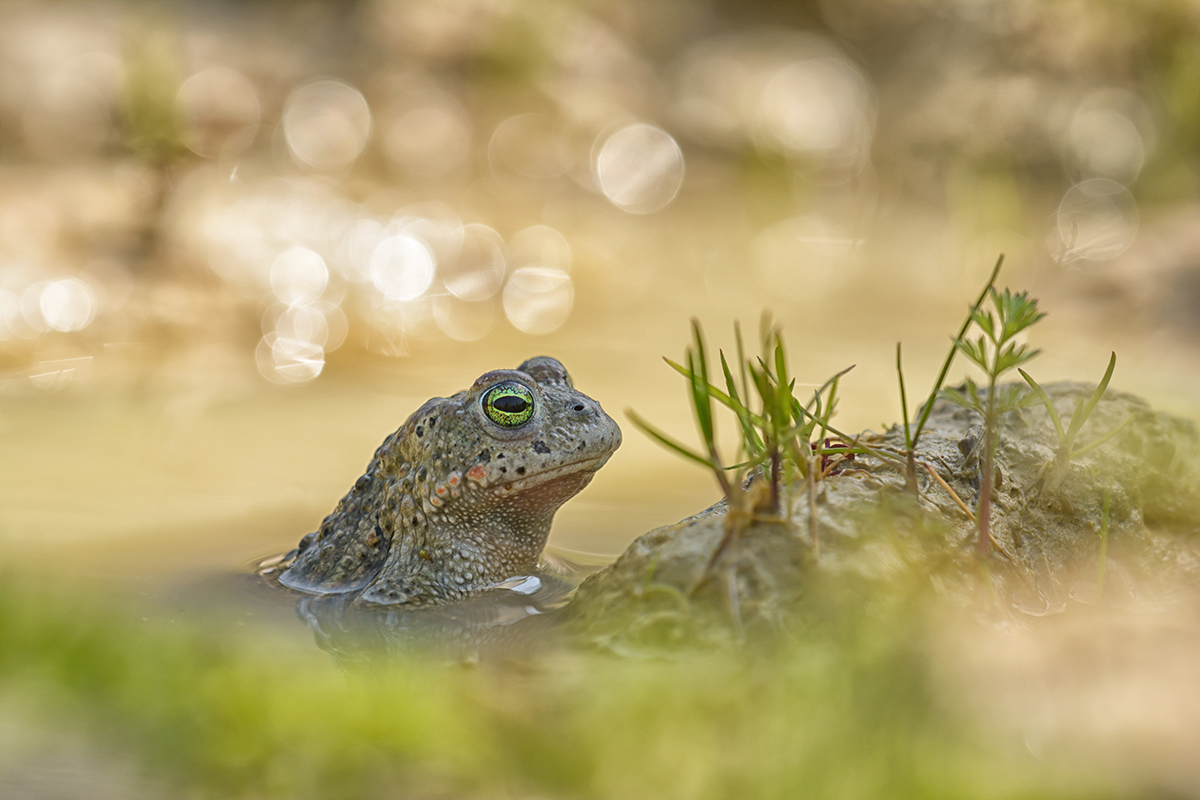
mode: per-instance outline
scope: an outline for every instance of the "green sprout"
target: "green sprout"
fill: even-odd
[[[1040,353],[1017,340],[1017,336],[1046,316],[1037,310],[1037,302],[1024,292],[1014,293],[1007,289],[1001,294],[993,286],[987,290],[993,309],[986,311],[977,306],[971,310],[970,321],[981,332],[977,339],[967,338],[965,329],[954,341],[954,347],[983,371],[987,378],[987,396],[982,396],[978,385],[968,377],[963,390],[949,388],[940,390],[940,396],[951,402],[979,413],[985,422],[982,442],[980,486],[977,517],[979,553],[986,556],[990,549],[990,519],[994,456],[998,421],[1004,413],[1026,406],[1032,400],[1015,385],[1008,386],[1001,393],[996,386],[1003,375]]]
[[[1079,432],[1105,392],[1116,366],[1116,354],[1112,353],[1106,372],[1091,396],[1086,399],[1081,398],[1076,404],[1067,427],[1064,429],[1061,418],[1047,394],[1025,370],[1018,370],[1044,405],[1055,427],[1059,445],[1054,458],[1045,464],[1039,472],[1035,485],[1041,481],[1043,491],[1054,493],[1067,477],[1070,461],[1104,444],[1133,419],[1133,414],[1128,415],[1112,429],[1088,444],[1075,449],[1074,444]]]
[[[964,337],[980,307],[993,288],[1005,258],[1004,254],[1000,254],[987,282],[970,308],[967,316],[953,340],[939,373],[922,407],[920,415],[914,428],[910,428],[906,391],[902,366],[901,345],[897,342],[896,355],[896,365],[904,425],[906,448],[905,473],[908,490],[915,495],[919,494],[917,475],[916,448],[933,408],[933,402],[941,390],[959,348],[956,343]]]
[[[667,449],[712,471],[727,501],[726,533],[710,562],[712,566],[737,538],[747,521],[760,518],[790,521],[792,502],[788,494],[802,478],[809,499],[809,535],[814,554],[819,556],[819,535],[816,510],[816,484],[851,455],[870,453],[886,459],[891,457],[860,445],[832,426],[840,380],[853,366],[838,373],[822,384],[805,404],[795,397],[795,380],[790,378],[785,344],[779,330],[764,315],[761,334],[763,356],[752,360],[746,357],[740,326],[734,324],[737,358],[733,367],[722,350],[719,354],[724,389],[710,382],[705,338],[697,320],[692,320],[693,344],[686,352],[683,364],[663,359],[688,381],[690,399],[702,445],[697,450],[668,436],[630,409],[626,413],[635,426]],[[726,464],[717,447],[714,402],[734,413],[740,433],[738,463]],[[836,444],[825,442],[829,433],[844,440]],[[751,475],[758,475],[758,483],[745,481]],[[750,491],[754,486],[765,487],[765,491]]]
[[[790,524],[802,492],[807,495],[807,540],[813,560],[820,560],[820,534],[816,500],[818,485],[856,455],[869,455],[904,474],[907,487],[915,488],[918,467],[943,488],[977,529],[979,555],[986,556],[994,546],[1011,561],[1012,557],[991,534],[993,495],[997,488],[995,459],[1002,416],[1040,400],[1048,410],[1058,435],[1058,452],[1043,468],[1034,484],[1054,491],[1067,474],[1070,461],[1104,444],[1131,420],[1131,415],[1103,436],[1077,448],[1077,436],[1105,393],[1115,368],[1115,354],[1093,395],[1079,402],[1066,426],[1044,390],[1020,367],[1040,352],[1021,341],[1025,332],[1045,317],[1027,292],[997,291],[995,282],[1004,259],[1001,255],[953,342],[929,397],[924,401],[915,422],[910,421],[900,344],[896,351],[906,453],[883,451],[839,430],[833,425],[841,379],[853,366],[830,377],[805,400],[798,398],[781,332],[764,314],[760,334],[762,356],[747,357],[740,327],[735,322],[736,359],[719,350],[720,386],[712,382],[706,340],[698,321],[692,320],[692,342],[682,362],[663,360],[685,379],[701,444],[699,448],[676,441],[631,410],[626,411],[634,425],[669,450],[711,471],[727,502],[722,539],[689,593],[706,581],[722,557],[738,541],[744,529],[760,520]],[[979,413],[983,430],[963,464],[975,466],[978,495],[972,509],[930,465],[916,459],[916,448],[938,398]],[[732,412],[739,433],[736,457],[723,458],[716,441],[719,406]],[[987,380],[979,383],[969,377],[957,389],[942,386],[957,354],[962,354],[985,374]],[[738,605],[735,561],[724,573],[731,612],[737,625]],[[1011,370],[1018,370],[1030,387],[1000,383]]]

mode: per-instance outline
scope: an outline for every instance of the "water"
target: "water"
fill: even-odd
[[[624,445],[587,489],[558,512],[547,552],[593,567],[614,559],[636,536],[705,508],[718,496],[712,477],[661,450],[624,423],[629,406],[676,437],[694,441],[682,382],[658,357],[681,358],[693,315],[728,353],[736,319],[752,342],[764,307],[783,325],[800,389],[856,364],[840,385],[839,428],[876,429],[899,418],[893,344],[903,341],[910,402],[932,382],[951,334],[1000,251],[1009,257],[1000,283],[1039,296],[1050,315],[1033,333],[1035,378],[1097,381],[1112,350],[1120,357],[1112,385],[1195,420],[1200,417],[1194,124],[1196,21],[1183,10],[1084,4],[1017,9],[848,2],[777,8],[624,2],[557,9],[484,1],[465,5],[379,2],[278,7],[190,2],[160,14],[137,4],[20,3],[0,5],[0,566],[78,608],[47,618],[114,659],[143,646],[147,661],[198,679],[155,696],[185,720],[209,710],[171,706],[208,685],[154,640],[104,640],[106,622],[140,621],[322,666],[290,683],[286,667],[264,682],[295,694],[371,649],[404,656],[418,630],[432,628],[447,660],[478,657],[482,643],[464,630],[503,631],[517,650],[552,639],[552,612],[569,583],[426,615],[347,615],[338,598],[298,597],[256,577],[255,564],[293,548],[352,485],[381,441],[427,398],[452,394],[486,371],[550,354],[625,428]],[[641,796],[655,774],[671,792],[702,784],[846,794],[843,777],[879,774],[853,759],[824,758],[798,781],[765,787],[720,770],[741,757],[759,780],[802,749],[794,708],[812,709],[851,743],[886,741],[843,729],[868,705],[826,706],[799,691],[770,695],[788,716],[763,726],[763,699],[739,672],[607,685],[607,671],[586,665],[562,682],[558,718],[576,721],[575,738],[545,732],[544,696],[511,675],[484,689],[465,719],[508,701],[498,758],[476,777],[528,758],[532,795]],[[1131,731],[1155,730],[1181,754],[1196,741],[1194,613],[1185,605],[1149,623],[1141,607],[1079,612],[1096,594],[1080,586],[1069,612],[1004,630],[940,621],[942,689],[1052,762],[1081,740],[1114,763],[1138,762]],[[1086,676],[1098,663],[1116,667],[1059,700],[1027,690],[1056,675]],[[286,701],[238,718],[252,729],[322,731],[277,714]],[[710,758],[706,734],[714,717],[754,746]],[[1184,758],[1166,755],[1156,785],[1193,790],[1197,779]],[[842,697],[845,655],[826,673],[814,666],[819,698]],[[630,718],[580,714],[578,683]],[[1062,630],[1084,644],[1089,660],[1054,649]],[[773,663],[773,682],[820,648]],[[271,760],[238,774],[299,775]],[[95,620],[83,613],[102,598],[121,610]],[[976,786],[1006,786],[996,776],[963,770]],[[1131,641],[1159,659],[1116,658]],[[338,728],[317,752],[341,759]],[[535,758],[511,742],[534,742],[556,757]],[[412,729],[446,733],[434,712]],[[205,696],[212,707],[234,690],[222,685]],[[35,615],[51,603],[33,598],[18,610]],[[731,454],[734,426],[726,419],[720,438]],[[198,771],[226,776],[217,756]],[[913,774],[959,774],[936,763]],[[1138,697],[1154,699],[1152,712],[1138,717]]]

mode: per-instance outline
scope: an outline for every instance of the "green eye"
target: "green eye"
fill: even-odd
[[[489,419],[499,425],[512,428],[524,424],[532,417],[534,409],[534,399],[529,389],[520,383],[510,382],[500,384],[492,388],[483,396],[482,405],[484,412]]]

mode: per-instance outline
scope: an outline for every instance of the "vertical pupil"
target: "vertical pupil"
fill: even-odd
[[[502,395],[494,400],[492,404],[495,409],[504,413],[511,414],[517,414],[526,410],[529,405],[528,401],[519,396],[513,395]]]

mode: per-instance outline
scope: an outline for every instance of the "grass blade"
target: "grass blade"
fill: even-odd
[[[910,427],[905,385],[902,367],[901,348],[901,343],[897,341],[896,352],[896,367],[899,383],[900,398],[901,402],[905,437],[906,449],[911,452],[913,443],[910,432]]]
[[[708,394],[715,400],[729,408],[736,410],[736,404],[730,396],[715,386],[709,383]],[[663,357],[664,362],[690,382],[693,380],[693,376],[688,367],[679,364],[666,357]]]
[[[825,413],[821,415],[820,432],[818,435],[818,441],[823,441],[828,430],[829,421],[833,418],[835,412],[837,391],[839,380],[835,377],[831,386],[828,400],[827,400]]]
[[[1085,446],[1071,453],[1070,457],[1075,458],[1101,446],[1112,438],[1130,422],[1134,419],[1134,414],[1130,413],[1120,423],[1107,433],[1101,437]]]
[[[759,333],[760,339],[760,351],[765,358],[771,351],[770,344],[772,335],[775,330],[770,311],[764,309],[760,319]]]
[[[831,425],[827,425],[827,431],[848,442],[858,442],[857,446],[862,448],[871,455],[895,466],[902,470],[905,468],[905,463],[897,457],[866,445],[859,442],[859,437],[852,436],[841,431]],[[820,420],[815,417],[806,409],[799,405],[800,412],[808,417],[815,423],[819,424]]]
[[[626,409],[626,415],[632,423],[648,436],[666,448],[709,469],[714,469],[715,465],[707,458],[699,454],[661,432],[631,409]]]
[[[1066,443],[1069,448],[1088,417],[1092,412],[1105,392],[1110,381],[1115,368],[1116,360],[1115,352],[1113,352],[1103,378],[1085,404],[1073,414],[1067,433]]]
[[[1045,407],[1050,417],[1054,424],[1057,434],[1060,446],[1066,446],[1066,435],[1060,418],[1048,395],[1045,392],[1030,375],[1023,370],[1019,369],[1017,370],[1038,396]]]
[[[848,367],[840,371],[827,380],[816,392],[814,396],[814,401],[810,401],[805,407],[818,414],[812,407],[816,400],[819,404],[818,397],[836,381],[850,372],[857,366],[853,364]]]
[[[752,458],[763,450],[761,443],[751,420],[751,416],[741,399],[737,386],[723,352],[719,351],[721,365],[730,397],[735,405],[731,406],[737,416],[742,429],[743,437],[743,447]]]
[[[723,350],[719,350],[719,359],[721,366],[724,379],[725,377],[727,391],[731,400],[740,405],[742,404],[738,388],[732,374],[725,356]]]
[[[750,397],[750,386],[747,375],[747,363],[745,355],[743,340],[739,321],[734,321],[734,327],[740,382],[743,393],[748,401]]]
[[[708,392],[708,385],[702,374],[695,369],[695,355],[689,350],[687,355],[689,370],[692,376],[691,388],[693,406],[699,428],[707,447],[711,450],[714,444],[715,434],[712,414],[711,397]]]
[[[774,358],[776,379],[777,383],[777,391],[782,390],[782,387],[789,386],[789,382],[787,371],[786,357],[784,351],[782,340],[775,336]],[[792,394],[789,387],[788,394]]]

